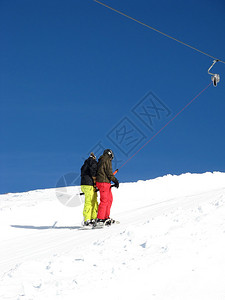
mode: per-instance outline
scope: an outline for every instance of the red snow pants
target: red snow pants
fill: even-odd
[[[96,185],[99,190],[100,194],[100,203],[98,209],[98,213],[97,218],[100,219],[108,219],[110,216],[110,210],[112,205],[113,197],[111,190],[111,183],[107,183],[103,182],[104,183],[96,182]]]

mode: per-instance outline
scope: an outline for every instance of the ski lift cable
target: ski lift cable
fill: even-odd
[[[136,155],[149,143],[161,132],[173,121],[187,108],[205,91],[212,85],[212,82],[209,84],[201,91],[188,103],[172,118],[159,130],[141,147],[130,157],[113,173],[114,175],[124,166]]]
[[[140,24],[156,32],[157,32],[162,35],[175,41],[200,53],[214,59],[215,60],[224,64],[225,64],[225,61],[223,61],[211,55],[196,48],[190,45],[175,38],[155,28],[140,21],[116,9],[109,6],[104,3],[101,2],[97,0],[95,0],[93,1],[117,13]]]

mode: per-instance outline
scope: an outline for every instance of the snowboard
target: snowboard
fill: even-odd
[[[101,228],[110,227],[116,224],[120,224],[120,222],[115,220],[111,221],[113,220],[110,219],[106,221],[105,222],[100,224],[95,224],[97,225],[93,226],[93,229],[97,229]]]
[[[111,221],[110,219],[104,222],[105,223],[98,224],[91,226],[80,226],[82,227],[78,229],[81,230],[89,230],[98,229],[102,229],[106,227],[108,228],[116,224],[120,224],[120,222],[116,220],[112,220],[114,221],[110,223],[112,224],[109,224],[109,221]]]

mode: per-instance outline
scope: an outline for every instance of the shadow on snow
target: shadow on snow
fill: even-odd
[[[57,229],[70,229],[70,230],[74,229],[78,229],[82,226],[64,226],[66,227],[59,226],[57,227],[53,225],[54,226],[40,226],[24,225],[10,225],[11,227],[19,229],[31,229],[40,230]]]

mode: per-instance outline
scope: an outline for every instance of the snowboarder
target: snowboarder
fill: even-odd
[[[104,150],[103,155],[99,158],[98,165],[96,181],[96,185],[99,190],[100,194],[100,202],[98,210],[97,220],[96,224],[99,225],[104,225],[105,221],[108,220],[107,222],[108,226],[110,222],[110,211],[113,199],[113,196],[111,190],[111,181],[115,183],[115,187],[117,188],[119,187],[119,183],[117,179],[113,174],[112,169],[112,160],[114,156],[114,155],[111,149],[108,149]]]
[[[95,222],[97,217],[98,207],[97,197],[96,186],[97,163],[97,161],[96,157],[93,152],[91,152],[90,157],[86,159],[82,167],[81,168],[81,189],[82,191],[85,195],[85,202],[83,212],[84,220],[83,225],[88,227],[92,227]]]

